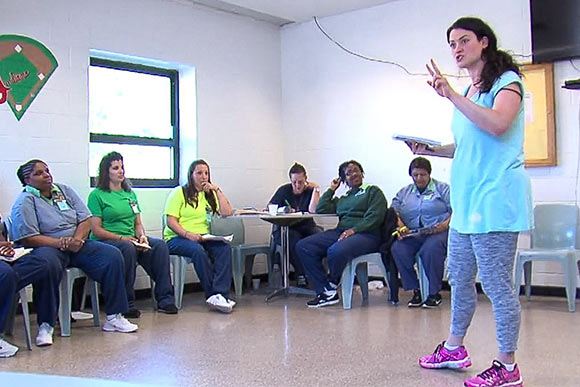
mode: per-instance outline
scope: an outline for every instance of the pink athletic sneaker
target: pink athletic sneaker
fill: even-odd
[[[419,363],[421,367],[430,369],[447,368],[459,369],[468,367],[472,364],[469,356],[464,346],[461,346],[454,350],[450,351],[444,347],[445,341],[438,345],[434,352],[430,355],[419,358]]]
[[[494,360],[491,367],[481,373],[475,377],[464,382],[465,387],[523,387],[523,380],[520,375],[520,374],[517,364],[512,372],[508,371],[503,364],[496,360]]]

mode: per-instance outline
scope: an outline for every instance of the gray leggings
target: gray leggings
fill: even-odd
[[[500,352],[516,352],[520,323],[520,306],[518,294],[514,291],[513,278],[513,269],[518,236],[518,232],[493,232],[482,234],[462,234],[451,228],[449,236],[448,251],[448,279],[451,286],[451,323],[450,330],[451,334],[461,337],[465,336],[474,314],[477,301],[475,282],[476,275],[479,269],[479,278],[485,293],[491,301],[496,325],[496,336]]]

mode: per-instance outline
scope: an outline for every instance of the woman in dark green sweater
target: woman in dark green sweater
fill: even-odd
[[[339,222],[337,228],[309,236],[299,241],[296,247],[297,254],[304,267],[309,281],[313,286],[317,294],[316,298],[306,303],[310,307],[321,307],[335,304],[340,301],[336,290],[343,271],[347,263],[358,256],[378,251],[381,240],[380,229],[385,217],[387,206],[387,200],[379,187],[363,183],[364,171],[361,164],[353,160],[342,163],[339,167],[339,178],[332,180],[329,189],[321,196],[316,209],[316,213],[327,214],[335,214],[339,216]],[[345,194],[339,197],[334,197],[335,192],[343,182],[349,189]],[[329,276],[322,265],[322,258],[328,256]]]

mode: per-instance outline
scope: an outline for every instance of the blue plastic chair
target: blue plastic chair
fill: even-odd
[[[520,289],[522,272],[524,276],[525,294],[529,300],[531,295],[532,261],[556,261],[562,263],[569,312],[575,312],[575,304],[577,281],[577,263],[580,259],[580,251],[578,247],[578,233],[579,215],[577,206],[568,204],[539,204],[534,209],[535,227],[532,233],[531,248],[519,250],[516,255],[515,282],[516,289]]]
[[[388,288],[389,284],[387,275],[387,271],[383,263],[381,254],[377,252],[359,256],[348,262],[342,274],[341,283],[343,309],[351,309],[353,287],[355,274],[362,292],[363,302],[368,301],[368,264],[373,263],[379,266],[385,282]],[[389,289],[389,293],[392,291]]]
[[[232,251],[233,266],[232,267],[235,292],[236,296],[241,296],[242,292],[244,275],[246,274],[247,282],[251,279],[253,263],[256,254],[265,254],[268,260],[269,280],[271,276],[272,258],[270,244],[245,244],[245,231],[242,217],[238,216],[231,216],[227,217],[213,217],[211,225],[211,233],[215,235],[226,235],[233,234]]]

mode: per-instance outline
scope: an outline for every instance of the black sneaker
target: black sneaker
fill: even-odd
[[[427,299],[423,304],[422,307],[425,308],[435,308],[440,305],[442,301],[442,297],[438,293],[434,295],[429,295]]]
[[[421,294],[420,290],[414,290],[414,293],[412,298],[408,303],[408,307],[420,307],[423,303]]]
[[[162,307],[158,307],[158,312],[168,314],[177,314],[178,312],[178,310],[175,304],[170,304]]]
[[[140,317],[141,313],[137,308],[133,307],[132,307],[125,313],[123,313],[123,316],[126,318],[136,319]]]
[[[313,299],[307,302],[307,306],[311,308],[315,308],[328,306],[336,304],[340,302],[338,295],[336,291],[326,291],[319,294]]]
[[[305,288],[307,287],[307,280],[305,276],[303,275],[298,275],[296,284],[298,287]]]

